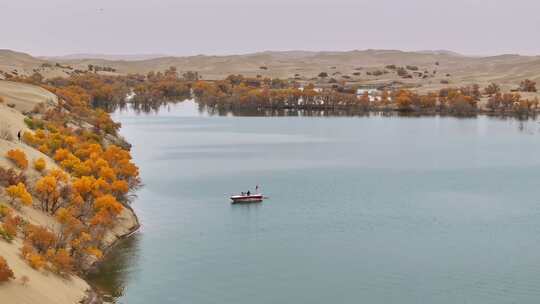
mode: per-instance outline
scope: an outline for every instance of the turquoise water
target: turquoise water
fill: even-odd
[[[134,205],[144,226],[139,233],[119,246],[94,280],[118,303],[496,303],[538,303],[540,298],[540,125],[535,121],[504,120],[482,116],[470,119],[431,117],[410,118],[402,117],[257,117],[210,116],[199,112],[192,101],[163,107],[159,112],[148,114],[120,110],[113,117],[123,124],[121,132],[132,144],[135,161],[140,167],[144,184]],[[260,204],[231,205],[227,199],[230,194],[253,188],[258,183],[269,199]]]

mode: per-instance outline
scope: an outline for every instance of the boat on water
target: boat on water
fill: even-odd
[[[264,198],[265,197],[261,194],[253,194],[249,195],[234,195],[229,198],[232,200],[232,203],[239,203],[258,202],[262,202]]]
[[[244,203],[261,202],[265,199],[264,195],[259,192],[259,186],[257,185],[255,189],[255,193],[252,194],[249,190],[245,193],[243,192],[239,195],[232,195],[230,198],[233,204],[236,203]]]

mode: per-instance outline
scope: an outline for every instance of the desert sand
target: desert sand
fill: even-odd
[[[68,278],[63,278],[59,276],[41,271],[37,271],[32,268],[23,260],[19,256],[20,252],[19,249],[22,245],[20,240],[16,240],[10,244],[3,241],[0,242],[0,254],[5,258],[17,277],[17,279],[7,283],[0,284],[0,303],[7,303],[27,304],[46,303],[70,304],[77,303],[86,296],[86,292],[90,287],[85,281],[75,275]],[[20,280],[21,276],[26,276],[30,279],[27,284],[23,285]]]

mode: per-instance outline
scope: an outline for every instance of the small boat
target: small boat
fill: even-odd
[[[236,203],[245,203],[258,202],[262,202],[266,197],[263,196],[263,194],[259,193],[259,186],[258,184],[255,188],[255,193],[251,195],[250,191],[249,191],[245,193],[243,192],[239,195],[232,195],[230,198],[233,204]]]
[[[261,194],[244,195],[246,194],[242,195],[234,195],[229,198],[231,199],[233,204],[235,203],[239,203],[258,202],[262,202],[264,198],[265,197]]]

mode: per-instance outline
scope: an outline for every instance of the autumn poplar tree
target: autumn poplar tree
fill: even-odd
[[[17,185],[13,185],[6,188],[6,191],[7,195],[11,198],[10,202],[14,207],[19,208],[21,203],[24,205],[28,206],[32,204],[32,198],[30,194],[26,189],[25,185],[22,183],[18,183]]]

